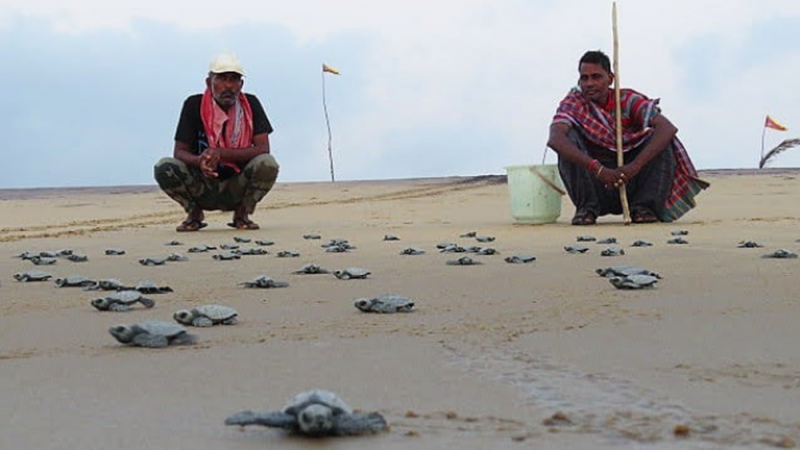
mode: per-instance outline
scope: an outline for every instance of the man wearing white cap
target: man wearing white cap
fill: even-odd
[[[234,54],[223,52],[210,61],[205,93],[189,96],[184,102],[176,132],[173,157],[162,158],[154,168],[156,180],[164,192],[184,207],[189,216],[177,227],[177,231],[196,231],[206,226],[204,210],[233,211],[233,220],[228,226],[249,231],[260,227],[248,217],[254,212],[256,204],[273,188],[279,169],[278,163],[270,153],[269,136],[273,129],[260,102],[255,95],[242,93],[244,71],[239,60]]]

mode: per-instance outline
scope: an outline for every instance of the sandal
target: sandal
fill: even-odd
[[[593,225],[596,224],[596,217],[594,213],[590,212],[580,212],[575,215],[571,221],[572,225],[581,226]]]
[[[206,227],[207,223],[201,221],[196,219],[187,219],[180,224],[176,229],[177,232],[194,232]]]
[[[238,230],[257,230],[261,227],[256,223],[248,219],[242,219],[238,218],[231,222],[227,224],[227,225]]]
[[[639,224],[654,223],[659,221],[655,214],[649,209],[645,208],[641,208],[634,210],[631,214],[631,218],[633,223]]]

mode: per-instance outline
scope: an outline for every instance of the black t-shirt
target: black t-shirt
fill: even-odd
[[[200,154],[209,146],[201,116],[200,109],[202,94],[196,94],[187,98],[184,102],[175,134],[175,140],[189,144],[189,150],[195,154]],[[264,133],[272,133],[273,129],[260,102],[257,97],[251,94],[245,94],[252,110],[253,120],[253,134],[258,135]]]

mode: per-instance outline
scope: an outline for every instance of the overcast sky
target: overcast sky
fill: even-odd
[[[601,49],[613,55],[610,0],[411,0],[395,1],[319,0],[211,2],[200,0],[140,0],[92,1],[0,0],[0,67],[5,78],[0,106],[0,133],[6,170],[0,188],[153,184],[152,167],[159,158],[171,155],[176,123],[184,97],[203,90],[209,59],[221,49],[239,54],[247,74],[244,90],[259,96],[274,127],[271,150],[281,165],[280,182],[330,180],[326,129],[322,106],[322,62],[339,69],[342,76],[325,76],[337,180],[397,178],[505,173],[504,166],[541,163],[551,118],[560,99],[577,82],[577,60],[586,49]],[[766,131],[767,150],[787,138],[800,137],[800,0],[618,0],[621,84],[660,99],[663,112],[675,124],[698,169],[757,167],[766,113],[790,128],[787,132]],[[800,147],[780,154],[771,167],[799,167]],[[550,151],[546,162],[556,161]]]

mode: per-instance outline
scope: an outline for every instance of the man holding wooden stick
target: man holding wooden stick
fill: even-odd
[[[631,89],[620,89],[623,165],[617,166],[616,107],[613,85],[614,79],[609,58],[602,51],[587,51],[580,60],[578,87],[572,89],[560,103],[550,128],[549,146],[558,153],[560,174],[571,199],[576,207],[576,213],[572,220],[572,225],[594,225],[599,216],[622,213],[619,188],[625,186],[633,223],[672,222],[695,206],[694,197],[709,185],[698,178],[696,171],[684,147],[676,135],[677,129],[660,111],[657,99],[652,100]]]

